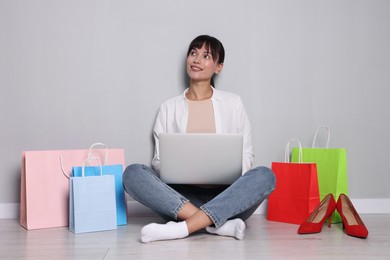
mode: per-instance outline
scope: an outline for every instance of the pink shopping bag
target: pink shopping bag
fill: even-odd
[[[60,162],[60,155],[62,159],[63,167],[69,176],[71,174],[73,166],[81,166],[84,160],[90,153],[89,149],[83,150],[63,150],[41,151],[24,151],[22,155],[21,182],[20,224],[28,230],[34,229],[69,226],[69,179],[64,174]],[[124,149],[108,149],[110,157],[106,159],[108,164],[121,164],[125,167]],[[93,151],[95,157],[100,157],[103,162],[107,149],[97,149]]]

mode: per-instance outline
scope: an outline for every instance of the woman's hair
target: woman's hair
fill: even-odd
[[[207,50],[211,52],[214,62],[218,62],[216,63],[221,64],[224,62],[225,55],[225,51],[223,46],[221,42],[217,39],[211,36],[207,35],[201,35],[197,37],[190,43],[187,54],[187,58],[193,49],[200,49],[204,45]],[[211,79],[211,84],[214,88],[215,87],[214,78],[215,74]]]
[[[198,49],[202,48],[203,45],[205,45],[205,48],[209,50],[211,52],[214,62],[216,62],[220,64],[224,62],[225,54],[224,48],[221,42],[217,39],[211,36],[205,35],[200,35],[193,40],[189,46],[187,54],[187,57],[193,49]]]

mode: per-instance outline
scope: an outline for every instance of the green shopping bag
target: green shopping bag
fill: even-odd
[[[302,162],[315,162],[317,165],[318,182],[319,182],[320,199],[322,200],[327,194],[331,193],[336,200],[341,193],[348,194],[348,184],[347,171],[346,150],[343,148],[329,148],[330,134],[330,129],[325,126],[320,126],[316,131],[311,148],[302,148]],[[318,133],[320,129],[326,129],[328,134],[327,142],[325,148],[319,148],[315,147]],[[298,149],[293,147],[291,162],[298,162]],[[332,223],[337,223],[341,222],[341,216],[336,211],[332,219]]]

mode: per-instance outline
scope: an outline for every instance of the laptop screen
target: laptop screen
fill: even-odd
[[[198,134],[190,133],[171,134],[163,133],[159,135],[160,143],[160,178],[165,182],[171,184],[231,184],[241,176],[242,170],[243,138],[241,134],[208,134],[202,133]]]

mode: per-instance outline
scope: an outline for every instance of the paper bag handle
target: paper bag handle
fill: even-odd
[[[293,142],[297,142],[299,147],[298,159],[298,163],[302,163],[302,146],[299,140],[297,139],[291,139],[287,142],[285,150],[285,161],[286,163],[290,162],[289,156],[290,154],[290,143]]]
[[[316,131],[313,140],[312,144],[312,148],[315,148],[316,140],[317,142],[317,137],[319,130],[323,128],[327,130],[328,136],[327,135],[327,140],[325,148],[328,148],[329,147],[330,137],[330,128],[327,126],[319,126]]]
[[[103,143],[96,142],[98,143],[93,143],[90,147],[88,155],[88,158],[92,158],[93,157],[92,150],[95,146],[104,146],[105,148],[105,154],[104,161],[104,165],[107,165],[108,157],[108,149],[107,145],[106,145]]]
[[[99,162],[100,172],[100,176],[102,176],[102,167],[101,160],[99,158],[95,157],[88,157],[90,158],[86,158],[83,162],[82,167],[82,177],[86,177],[84,176],[85,166],[86,166],[90,165],[87,163],[90,161],[97,161]]]
[[[70,179],[71,175],[72,174],[66,174],[66,173],[63,166],[63,162],[61,154],[59,154],[59,157],[61,170],[63,174],[66,178]]]
[[[88,157],[83,161],[82,168],[82,177],[84,177],[84,169],[88,161],[97,160],[99,162],[100,170],[100,175],[102,175],[102,167],[100,159],[95,157]],[[71,178],[71,174],[67,174],[64,169],[63,164],[63,162],[61,154],[59,154],[59,158],[61,170],[64,176],[69,179]]]

